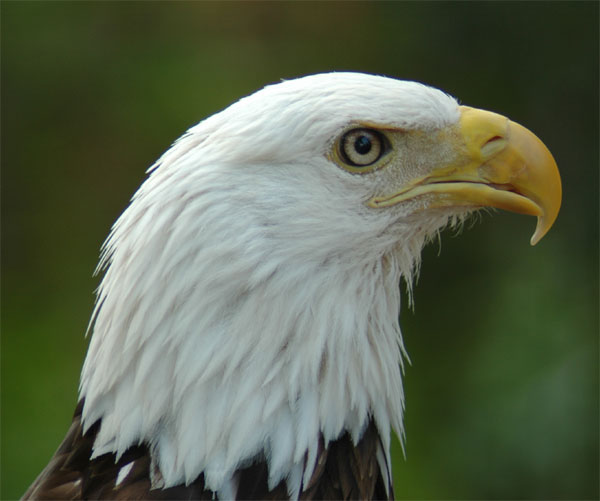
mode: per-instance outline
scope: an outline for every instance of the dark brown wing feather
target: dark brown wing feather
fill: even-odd
[[[393,499],[393,492],[391,480],[388,475],[389,464],[386,472],[382,472],[377,461],[377,451],[382,445],[375,424],[371,421],[359,443],[354,445],[348,432],[337,440],[330,443],[326,449],[321,441],[319,449],[316,468],[308,485],[304,487],[300,498],[309,500],[330,499],[346,500],[353,499],[369,500],[378,499]]]
[[[90,460],[94,440],[101,422],[96,423],[83,435],[81,414],[84,402],[80,402],[76,409],[72,424],[58,450],[45,468],[24,495],[22,499],[57,499],[64,500],[87,499],[142,500],[211,500],[216,498],[213,492],[205,489],[203,474],[189,485],[181,485],[165,489],[151,489],[150,472],[151,465],[148,448],[144,445],[132,446],[117,461],[115,454],[107,454]],[[377,449],[381,444],[375,425],[371,422],[356,447],[347,433],[325,447],[321,439],[318,453],[317,464],[308,485],[304,486],[300,497],[307,500],[328,499],[391,499],[393,495],[387,472],[381,472],[376,457]],[[268,468],[264,458],[258,457],[251,464],[236,473],[238,499],[288,499],[287,486],[284,481],[270,491],[268,487]],[[129,473],[115,486],[121,468],[131,464]],[[390,495],[385,489],[387,483]]]

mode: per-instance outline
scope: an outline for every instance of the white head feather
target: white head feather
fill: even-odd
[[[287,478],[289,493],[297,493],[302,472],[310,477],[320,434],[332,441],[347,429],[357,441],[370,417],[374,418],[388,453],[391,427],[402,436],[403,394],[401,372],[403,348],[398,319],[400,305],[399,282],[402,275],[409,282],[424,242],[448,221],[441,213],[416,226],[406,209],[374,210],[364,206],[379,178],[350,174],[327,157],[335,139],[350,123],[367,122],[409,129],[436,129],[458,121],[457,101],[439,91],[419,84],[368,75],[339,73],[316,75],[269,86],[196,125],[162,156],[113,228],[104,248],[100,267],[106,267],[91,325],[93,335],[82,373],[81,396],[85,397],[84,426],[103,419],[94,447],[94,456],[109,452],[123,453],[127,448],[142,441],[149,443],[164,486],[190,482],[203,471],[208,489],[225,489],[235,469],[262,452],[269,464],[270,486]]]

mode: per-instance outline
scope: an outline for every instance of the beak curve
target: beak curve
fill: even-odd
[[[461,106],[457,133],[450,139],[459,153],[451,165],[440,166],[428,175],[415,180],[393,195],[373,198],[369,202],[370,207],[386,207],[423,195],[430,195],[431,202],[427,204],[427,208],[451,207],[493,207],[524,214],[537,216],[537,225],[530,244],[535,245],[548,231],[557,217],[561,203],[561,180],[555,160],[542,141],[526,128],[496,113]]]

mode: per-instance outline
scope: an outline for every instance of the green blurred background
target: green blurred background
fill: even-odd
[[[588,499],[598,498],[598,54],[598,2],[512,3],[232,3],[2,2],[2,465],[1,499],[18,498],[51,456],[68,427],[77,396],[78,375],[87,345],[84,335],[99,278],[92,277],[100,245],[150,165],[187,127],[270,82],[322,71],[357,70],[422,81],[441,88],[470,105],[498,111],[527,126],[543,139],[557,159],[564,181],[563,209],[553,229],[535,249],[527,243],[536,223],[532,218],[502,213],[484,215],[458,237],[447,231],[440,244],[426,248],[414,313],[404,304],[401,322],[412,365],[406,368],[406,460],[395,443],[396,496],[401,499]]]

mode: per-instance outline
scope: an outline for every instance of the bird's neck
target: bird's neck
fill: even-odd
[[[91,343],[82,374],[81,396],[85,398],[84,423],[87,428],[100,419],[101,425],[94,447],[95,457],[110,451],[120,455],[133,444],[146,442],[152,452],[156,485],[170,486],[192,481],[203,472],[207,488],[217,491],[224,489],[236,469],[260,453],[268,460],[270,486],[286,478],[291,494],[312,471],[320,438],[327,444],[347,431],[357,443],[371,418],[380,432],[384,451],[388,452],[391,428],[401,435],[403,399],[401,368],[403,348],[398,324],[401,264],[392,253],[373,261],[334,259],[318,263],[278,262],[275,270],[266,267],[271,260],[244,263],[244,257],[221,253],[204,264],[196,252],[179,258],[193,260],[187,266],[152,263],[162,274],[148,278],[140,274],[135,289],[123,290],[118,278],[133,273],[144,264],[133,260],[121,246],[103,280]],[[203,280],[195,280],[190,271],[203,275]]]

